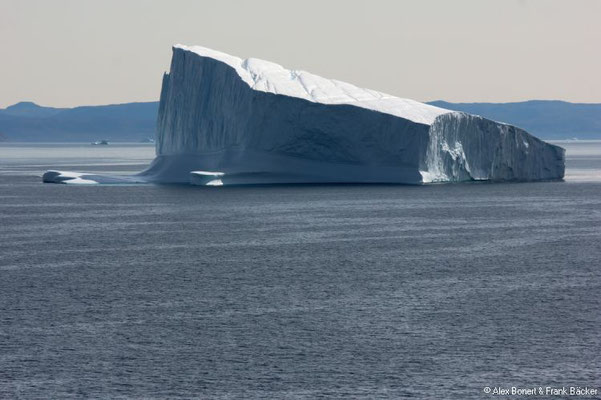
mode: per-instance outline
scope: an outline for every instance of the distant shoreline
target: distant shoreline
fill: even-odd
[[[139,142],[155,136],[156,124],[159,102],[153,101],[67,108],[58,108],[41,106],[31,102],[21,102],[0,110],[0,143],[32,142],[39,143],[72,143],[105,140],[112,142]],[[461,111],[517,126],[544,140],[601,140],[601,103],[572,103],[561,101],[534,100],[514,103],[453,103],[442,101],[434,101],[426,103],[455,111]]]

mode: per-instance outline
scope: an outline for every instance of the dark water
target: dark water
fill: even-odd
[[[567,182],[520,184],[470,184],[415,187],[371,185],[208,188],[177,186],[71,186],[42,184],[39,176],[47,166],[93,171],[127,171],[140,169],[153,154],[150,146],[117,146],[101,149],[69,145],[28,146],[4,145],[0,149],[0,398],[246,398],[269,399],[324,398],[416,398],[421,399],[552,398],[543,396],[496,396],[483,394],[483,387],[601,387],[601,143],[569,144]]]

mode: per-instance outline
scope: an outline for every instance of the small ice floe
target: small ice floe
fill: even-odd
[[[75,185],[106,184],[133,184],[148,183],[147,179],[143,176],[135,175],[119,176],[121,175],[100,175],[89,173],[84,173],[67,171],[49,170],[43,174],[42,179],[44,183],[74,184]]]
[[[43,182],[48,183],[76,184],[98,184],[98,182],[94,180],[90,179],[85,179],[91,175],[81,173],[65,171],[49,170],[42,175]]]

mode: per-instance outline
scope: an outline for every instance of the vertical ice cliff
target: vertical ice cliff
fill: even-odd
[[[252,58],[245,60],[205,48],[175,45],[170,72],[164,75],[157,123],[156,158],[148,169],[136,176],[136,180],[160,182],[189,182],[202,185],[273,183],[351,182],[364,183],[422,183],[478,180],[509,181],[562,179],[564,172],[564,149],[546,143],[513,126],[400,98],[314,75],[304,71],[288,70],[274,63]],[[51,173],[49,179],[62,179]]]
[[[557,146],[547,144],[517,127],[492,121],[478,116],[456,112],[438,116],[428,130],[429,140],[426,154],[421,164],[420,169],[424,182],[440,182],[478,180],[505,181],[528,181],[562,179],[564,172],[564,150]]]

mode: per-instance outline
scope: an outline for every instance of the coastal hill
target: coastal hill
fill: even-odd
[[[103,140],[127,142],[138,142],[150,137],[154,138],[158,106],[158,102],[145,102],[69,108],[57,108],[40,106],[31,102],[22,102],[0,110],[0,137],[7,141],[18,142],[86,142],[98,140]]]

